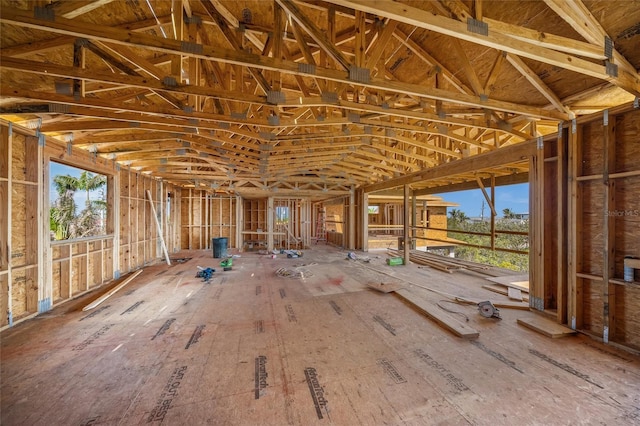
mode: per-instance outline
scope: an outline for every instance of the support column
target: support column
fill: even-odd
[[[610,179],[609,175],[615,172],[615,147],[616,143],[615,130],[615,116],[609,116],[609,111],[605,109],[603,118],[604,152],[604,169],[603,174],[604,196],[604,206],[603,219],[604,217],[603,236],[604,245],[603,252],[603,341],[607,343],[615,338],[615,299],[616,291],[615,284],[610,283],[610,279],[615,278],[615,216],[612,217],[610,213],[616,209],[615,184],[615,179]]]
[[[410,263],[410,251],[411,249],[410,244],[411,238],[409,234],[410,232],[410,206],[409,201],[411,194],[411,190],[409,185],[405,184],[404,187],[404,222],[403,226],[404,230],[404,264],[407,265]]]
[[[274,234],[273,236],[274,228],[274,198],[270,196],[267,203],[267,249],[270,251],[274,249]]]
[[[368,193],[363,192],[362,211],[362,218],[363,222],[362,229],[362,247],[363,251],[367,252],[368,250]]]
[[[355,189],[356,188],[352,187],[350,192],[349,199],[349,205],[348,209],[349,213],[348,228],[348,242],[347,246],[349,250],[355,250],[356,232],[356,214]]]

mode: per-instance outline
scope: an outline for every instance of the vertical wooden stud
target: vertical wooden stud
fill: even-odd
[[[615,216],[610,213],[616,210],[615,179],[610,179],[609,175],[615,172],[615,161],[616,139],[615,129],[616,125],[616,116],[609,116],[609,111],[605,110],[603,115],[604,157],[603,167],[604,205],[603,217],[604,223],[603,230],[604,234],[603,263],[603,339],[605,343],[615,339],[615,313],[616,309],[615,300],[616,292],[615,285],[609,281],[615,277]]]
[[[566,169],[567,171],[566,156],[567,143],[563,123],[560,123],[558,128],[557,145],[557,181],[556,185],[557,197],[556,223],[557,227],[557,244],[556,248],[557,256],[557,269],[556,273],[557,291],[557,321],[562,324],[567,324],[567,318],[567,237],[567,187],[568,183]]]
[[[405,183],[404,188],[403,218],[404,244],[404,264],[407,265],[410,263],[410,251],[411,247],[410,245],[411,241],[410,230],[410,206],[409,202],[411,195],[411,190],[409,185]]]

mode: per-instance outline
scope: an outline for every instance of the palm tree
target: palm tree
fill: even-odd
[[[53,182],[57,192],[58,196],[53,206],[50,210],[50,219],[51,229],[55,234],[57,240],[67,239],[72,237],[73,222],[76,216],[76,204],[74,199],[74,195],[78,188],[79,183],[77,178],[69,175],[58,175],[53,178]]]
[[[503,209],[503,215],[504,219],[513,219],[515,218],[515,214],[510,208],[507,208]]]
[[[91,203],[90,196],[90,192],[97,190],[106,185],[106,180],[105,176],[101,175],[95,175],[92,173],[85,171],[83,171],[78,179],[78,190],[86,190],[86,206],[90,207]]]
[[[458,209],[452,209],[449,213],[451,222],[455,225],[458,225],[467,221],[469,219],[468,218],[464,212]]]

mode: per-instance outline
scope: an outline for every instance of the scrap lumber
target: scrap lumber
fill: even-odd
[[[444,328],[462,338],[469,339],[473,339],[479,337],[479,332],[456,319],[439,309],[434,305],[404,289],[394,291],[394,293],[403,300],[408,303],[417,310],[437,323]]]
[[[492,282],[503,285],[509,287],[519,289],[522,291],[529,292],[529,275],[506,275],[508,276],[503,276],[487,278],[486,279]]]
[[[120,284],[114,288],[104,295],[89,304],[83,308],[83,311],[87,311],[94,308],[98,306],[118,291],[127,285],[140,274],[144,271],[140,269],[133,274]]]
[[[482,288],[502,295],[507,296],[509,295],[508,291],[508,287],[502,286],[504,285],[494,284],[488,284],[486,285],[482,285]],[[527,293],[521,291],[521,299],[517,300],[528,302],[529,301],[529,297]]]
[[[410,250],[410,261],[419,265],[428,266],[441,271],[451,273],[457,270],[466,270],[493,277],[504,276],[508,272],[501,268],[492,267],[492,266],[464,260],[460,259],[452,258],[417,250]],[[394,249],[388,249],[389,254],[393,256],[401,256],[404,254]]]
[[[439,270],[445,272],[451,273],[455,270],[460,269],[460,267],[450,262],[435,260],[428,257],[424,256],[424,252],[410,251],[410,261],[417,264],[431,267]],[[395,250],[389,250],[389,253],[394,256],[401,256],[401,253]]]
[[[576,334],[576,331],[562,325],[556,323],[551,320],[537,316],[530,318],[521,318],[517,319],[517,323],[544,335],[551,338],[559,338],[571,335]]]
[[[521,302],[523,299],[522,293],[520,289],[515,288],[511,287],[507,287],[508,295],[509,299],[516,300]]]
[[[167,247],[165,243],[163,235],[162,228],[158,219],[156,211],[150,190],[146,190],[146,194],[152,211],[152,215],[155,221],[156,226],[159,240],[160,240],[162,249],[165,256],[166,261],[167,265],[171,266],[170,258],[168,252]]]

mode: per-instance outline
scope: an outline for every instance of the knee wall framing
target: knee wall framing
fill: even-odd
[[[162,226],[164,239],[170,253],[180,250],[180,207],[181,189],[158,179],[119,166],[115,163],[46,137],[38,132],[0,121],[0,329],[4,329],[94,289],[124,274],[159,260],[162,256],[160,241],[149,201],[145,194],[150,191],[157,214]],[[49,237],[49,171],[51,160],[107,176],[107,202],[108,206],[106,234],[102,236],[52,242]],[[171,202],[167,203],[170,192]]]

